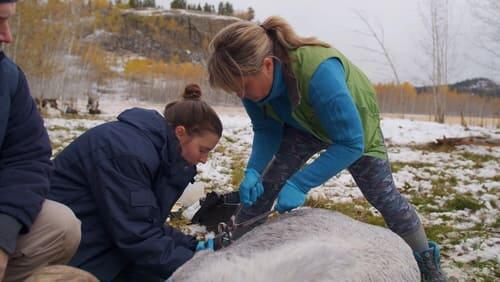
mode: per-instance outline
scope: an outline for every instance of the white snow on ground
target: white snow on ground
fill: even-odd
[[[395,183],[405,196],[414,203],[428,232],[434,232],[435,238],[442,247],[442,260],[445,271],[462,282],[474,278],[495,280],[499,279],[500,247],[500,147],[493,147],[469,145],[459,146],[451,151],[437,152],[419,145],[431,142],[438,138],[446,137],[487,136],[491,138],[500,138],[500,129],[473,127],[466,129],[458,125],[439,124],[431,122],[413,121],[397,119],[383,119],[382,128],[389,150],[389,157],[393,165],[393,172]],[[204,184],[206,190],[213,190],[221,192],[237,189],[231,182],[236,171],[243,170],[251,150],[252,132],[250,121],[242,108],[216,108],[220,115],[224,125],[223,137],[207,162],[198,166],[199,173],[196,179]],[[153,108],[161,112],[164,106],[136,100],[108,100],[101,101],[101,108],[105,114],[98,116],[84,116],[68,119],[63,118],[45,118],[45,124],[48,130],[56,154],[75,138],[86,130],[107,121],[114,120],[117,114],[126,108],[137,107]],[[344,171],[323,185],[312,190],[309,196],[316,199],[325,197],[332,201],[340,203],[350,203],[364,198],[348,172]],[[191,215],[194,211],[188,211],[186,215]],[[379,214],[372,208],[373,214]]]
[[[456,137],[477,136],[486,136],[500,138],[500,131],[493,131],[490,129],[478,127],[469,127],[468,129],[456,124],[442,124],[431,122],[417,121],[413,121],[401,119],[383,119],[381,122],[385,139],[392,144],[406,145],[413,144],[420,144],[434,141],[435,140],[444,136],[448,138]]]

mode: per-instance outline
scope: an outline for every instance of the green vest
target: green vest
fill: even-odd
[[[301,47],[289,53],[290,57],[291,73],[284,69],[284,77],[292,107],[292,115],[300,124],[304,128],[319,139],[327,143],[333,144],[317,116],[315,115],[309,100],[309,83],[318,66],[324,61],[330,58],[336,58],[340,60],[344,68],[346,77],[345,79],[347,86],[359,112],[364,132],[364,155],[375,157],[383,159],[387,159],[387,152],[383,140],[382,133],[380,127],[380,116],[378,104],[376,103],[375,91],[371,83],[361,70],[351,63],[347,58],[334,48],[315,47],[309,46],[305,47]],[[266,105],[265,110],[270,116],[279,121],[282,122],[270,105]]]

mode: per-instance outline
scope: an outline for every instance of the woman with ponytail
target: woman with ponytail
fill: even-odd
[[[82,236],[80,247],[69,264],[92,273],[101,281],[164,281],[180,266],[192,257],[197,247],[203,248],[204,244],[197,245],[196,239],[164,224],[172,207],[196,174],[196,164],[207,162],[208,153],[217,145],[222,133],[221,122],[214,110],[205,102],[201,100],[201,89],[196,85],[188,85],[181,99],[166,105],[163,116],[156,111],[137,108],[126,110],[118,116],[118,120],[101,125],[89,130],[75,140],[54,159],[55,172],[51,179],[51,190],[48,198],[64,203],[71,208],[82,223]]]
[[[380,126],[380,115],[374,89],[365,74],[340,52],[328,44],[313,38],[299,37],[284,19],[277,17],[270,17],[261,24],[241,21],[230,25],[219,32],[211,42],[208,66],[210,85],[235,93],[240,98],[252,122],[254,134],[252,150],[240,189],[240,198],[244,206],[236,216],[236,222],[240,223],[270,210],[277,197],[276,210],[282,213],[303,205],[309,190],[324,183],[344,169],[348,169],[367,200],[381,213],[389,228],[403,238],[413,250],[425,281],[445,281],[446,277],[440,269],[438,246],[427,238],[415,209],[398,191],[394,183]],[[320,156],[309,164],[305,165],[309,158],[320,151]]]

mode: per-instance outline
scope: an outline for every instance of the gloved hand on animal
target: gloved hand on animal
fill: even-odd
[[[304,204],[307,196],[307,192],[302,189],[297,185],[291,181],[287,179],[286,183],[281,190],[278,196],[277,203],[274,209],[280,213],[287,212]]]
[[[261,177],[260,173],[254,169],[250,168],[245,171],[245,176],[239,187],[240,199],[241,203],[246,206],[250,206],[254,204],[259,196],[265,191],[262,184]]]
[[[214,237],[212,234],[211,236],[207,235],[204,240],[199,240],[196,247],[196,252],[201,251],[209,250],[210,251],[214,251]]]
[[[214,241],[215,236],[213,232],[208,232],[210,233],[205,234],[204,238],[198,239],[198,242],[196,248],[196,252],[201,251],[208,250],[213,251],[215,250],[215,246]]]

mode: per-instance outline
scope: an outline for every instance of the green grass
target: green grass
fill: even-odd
[[[55,158],[59,152],[63,150],[67,144],[71,143],[76,138],[74,137],[69,137],[61,140],[57,143],[51,141],[51,145],[53,154],[54,159]]]
[[[86,131],[89,129],[86,127],[82,126],[78,126],[74,128],[74,130],[81,131]]]
[[[244,175],[245,163],[242,156],[241,156],[235,155],[237,156],[233,156],[231,164],[231,184],[235,187],[239,186],[239,185],[243,179]]]
[[[168,225],[177,229],[182,229],[187,226],[190,222],[188,219],[181,217],[171,217],[170,221],[169,221]]]
[[[463,269],[463,268],[465,264],[465,263],[458,261],[453,261],[453,264],[458,267],[458,268]]]
[[[425,151],[428,152],[437,152],[450,153],[454,151],[456,151],[456,149],[454,146],[448,145],[439,145],[432,143],[433,144],[428,144],[411,146],[412,149]]]
[[[219,144],[214,150],[214,152],[224,154],[226,150],[226,148],[223,144]]]
[[[431,167],[435,165],[429,163],[415,162],[403,162],[393,161],[395,162],[391,162],[391,169],[393,173],[396,173],[406,166],[408,166],[414,168],[418,168],[418,169],[426,167]]]
[[[69,120],[77,119],[96,120],[101,120],[102,118],[102,116],[98,115],[94,115],[82,113],[80,114],[62,114],[62,116],[61,117],[65,119],[71,119]]]
[[[490,155],[484,155],[476,154],[469,152],[462,152],[460,155],[466,159],[471,160],[477,163],[481,163],[486,162],[492,160],[497,160],[499,159],[495,157]]]
[[[456,210],[460,210],[469,209],[473,211],[476,211],[484,207],[484,205],[475,199],[470,196],[458,194],[456,194],[454,198],[450,200],[449,200],[444,204],[444,208],[445,208],[450,211]]]
[[[100,115],[94,115],[82,113],[80,114],[64,114],[62,112],[60,118],[71,120],[81,119],[92,120],[101,120],[104,118]],[[43,111],[39,114],[45,119],[46,118],[54,118],[54,116],[50,115],[49,115]],[[60,117],[58,116],[57,116],[55,117]]]
[[[425,228],[426,234],[429,239],[437,242],[441,241],[441,239],[439,235],[445,235],[448,233],[455,231],[456,230],[452,227],[442,224],[437,225],[426,226]]]
[[[477,260],[475,260],[471,262],[471,266],[477,269],[483,270],[484,269],[488,269],[493,273],[494,277],[488,276],[482,273],[478,273],[478,276],[485,280],[481,280],[483,281],[496,281],[498,280],[493,278],[500,278],[500,269],[498,263],[494,260],[487,260],[483,261]]]
[[[47,128],[50,131],[68,131],[71,130],[67,127],[65,127],[57,125],[54,125]]]
[[[500,228],[500,217],[497,217],[495,221],[492,225],[493,228]]]
[[[209,183],[213,180],[212,179],[207,177],[201,177],[199,180],[200,182]]]
[[[410,183],[407,182],[406,181],[400,189],[405,192],[405,193],[413,188]]]
[[[431,196],[425,194],[421,195],[414,191],[412,191],[411,196],[410,202],[420,211],[427,212],[438,212],[442,211],[441,209],[433,207],[431,206],[436,206],[438,205],[436,201],[435,197]]]
[[[58,152],[58,151],[63,149],[62,147],[61,149],[62,145],[61,143],[55,143],[51,142],[51,146],[52,150],[53,153]]]
[[[490,178],[482,177],[480,177],[472,175],[471,178],[479,182],[479,183],[492,182],[500,182],[500,175],[496,175]],[[465,186],[467,183],[464,182]],[[469,183],[470,185],[470,182]]]
[[[381,226],[386,227],[384,219],[380,216],[373,215],[369,210],[370,204],[365,200],[357,200],[352,203],[336,203],[332,201],[324,199],[316,200],[308,199],[304,205],[307,206],[317,208],[321,208],[336,211],[355,219],[369,224]]]
[[[490,199],[490,204],[492,208],[497,209],[498,209],[498,206],[495,200],[493,198],[491,201]]]
[[[432,185],[431,194],[434,196],[438,196],[442,197],[447,196],[454,193],[452,187],[456,187],[457,185],[456,179],[457,178],[453,177],[451,178],[455,180],[452,180],[440,178],[436,180],[431,181]]]
[[[225,135],[223,136],[226,141],[230,143],[236,143],[236,139],[234,139],[228,136]]]

